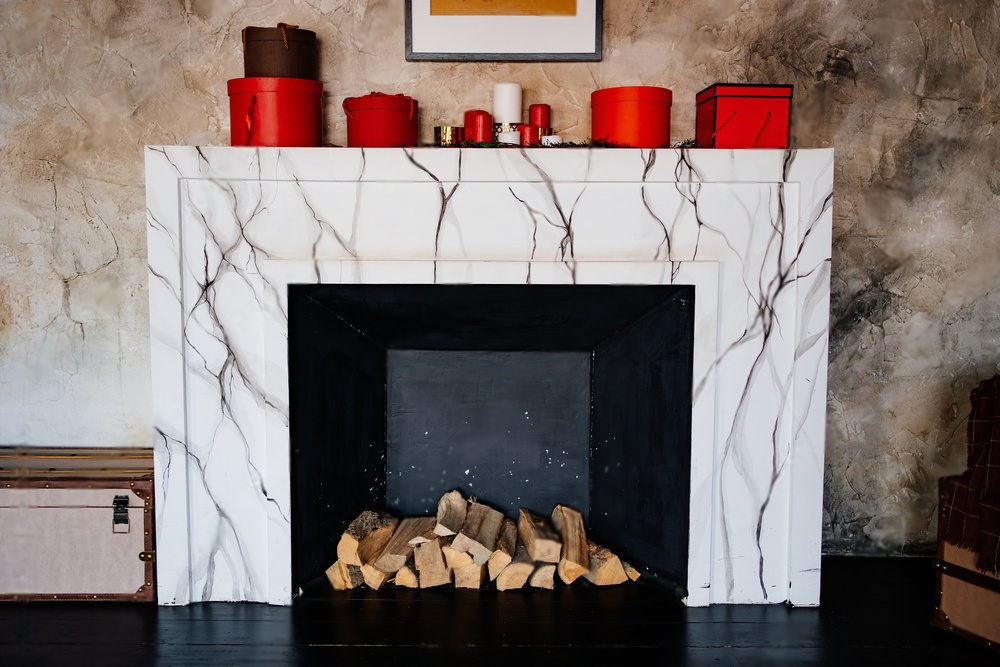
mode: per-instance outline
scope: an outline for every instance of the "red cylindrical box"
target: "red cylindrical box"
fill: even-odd
[[[670,146],[670,116],[672,93],[669,89],[649,86],[628,86],[596,90],[591,94],[592,116],[592,140],[616,145],[647,148]]]
[[[551,127],[551,107],[547,104],[533,104],[529,106],[529,124],[538,127],[547,129]]]
[[[264,77],[251,77],[228,80],[228,91],[230,102],[231,130],[231,146],[274,146],[289,147],[320,146],[322,142],[322,100],[323,84],[318,81],[294,78]]]
[[[418,104],[416,100],[403,94],[390,95],[378,92],[373,92],[368,95],[355,98],[346,98],[342,104],[347,117],[347,134],[349,147],[408,147],[417,145],[417,126]]]
[[[491,142],[494,140],[493,133],[493,120],[492,116],[489,112],[482,110],[467,110],[464,115],[464,126],[465,140],[475,142]]]
[[[790,118],[792,85],[730,84],[718,83],[700,91],[696,96],[697,109],[696,140],[700,146],[720,148],[788,148],[790,144]]]

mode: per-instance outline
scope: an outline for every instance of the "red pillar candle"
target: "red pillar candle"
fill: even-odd
[[[551,128],[551,110],[549,104],[533,104],[529,106],[529,124],[538,127],[545,129]]]
[[[539,145],[542,132],[542,128],[532,125],[521,125],[518,129],[520,136],[520,144],[523,146],[535,146]]]
[[[470,110],[465,112],[464,116],[465,140],[475,142],[491,142],[494,140],[493,131],[493,119],[491,114],[483,110]]]

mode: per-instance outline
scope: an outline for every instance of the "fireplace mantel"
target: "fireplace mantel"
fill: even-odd
[[[833,168],[833,150],[447,149],[300,149],[154,146],[145,148],[156,480],[157,582],[160,605],[211,600],[290,603],[291,599],[287,285],[320,283],[667,284],[696,286],[687,604],[788,602],[805,606],[819,603]]]

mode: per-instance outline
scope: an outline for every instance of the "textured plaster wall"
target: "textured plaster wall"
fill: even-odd
[[[662,85],[674,90],[673,140],[693,137],[695,92],[716,80],[795,84],[793,139],[795,146],[837,148],[825,532],[826,551],[911,550],[933,541],[936,479],[964,468],[964,427],[970,388],[1000,370],[1000,1],[726,0],[708,3],[643,0],[606,0],[603,62],[590,64],[406,63],[403,58],[403,0],[220,1],[200,0],[6,0],[0,11],[0,444],[149,446],[151,432],[142,145],[147,144],[228,144],[227,79],[242,76],[241,27],[287,21],[320,33],[328,142],[347,143],[341,100],[375,90],[408,93],[421,101],[421,139],[428,141],[434,124],[459,123],[464,108],[489,108],[493,82],[520,81],[526,102],[549,101],[557,131],[571,141],[589,136],[589,94],[595,88],[631,84]]]

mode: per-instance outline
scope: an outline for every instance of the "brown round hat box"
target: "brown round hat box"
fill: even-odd
[[[315,31],[301,29],[291,24],[280,23],[275,28],[247,26],[242,35],[244,51],[244,77],[280,77],[319,80],[318,63],[318,51]]]

